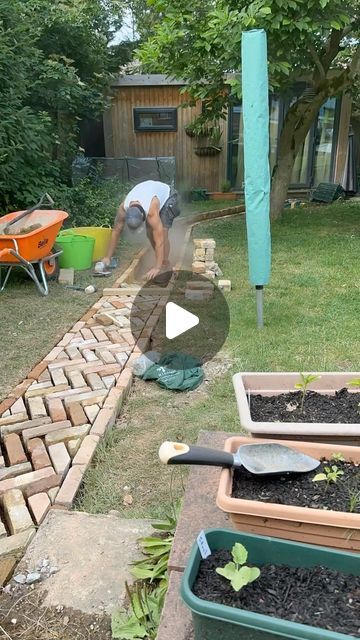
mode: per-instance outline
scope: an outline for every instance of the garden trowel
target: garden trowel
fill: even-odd
[[[244,467],[254,475],[273,475],[293,473],[308,473],[319,467],[320,461],[289,447],[275,443],[253,444],[241,445],[234,454],[227,452],[205,447],[189,445],[183,443],[166,441],[160,446],[159,453],[160,460],[165,464],[203,465],[235,468]]]

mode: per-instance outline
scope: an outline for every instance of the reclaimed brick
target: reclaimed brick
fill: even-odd
[[[39,438],[32,438],[27,444],[27,448],[30,454],[33,467],[35,470],[51,466],[51,462],[49,457],[45,446],[43,441]]]
[[[107,409],[116,410],[117,413],[119,413],[122,404],[126,397],[125,389],[114,387],[109,393],[102,408]]]
[[[100,377],[97,373],[92,373],[86,374],[85,372],[85,377],[89,385],[93,391],[106,388],[105,387],[105,385]]]
[[[110,429],[114,425],[117,415],[117,411],[113,409],[105,408],[100,410],[92,426],[90,431],[90,435],[96,435],[100,437],[103,437],[109,428]]]
[[[5,412],[9,410],[14,403],[15,401],[15,399],[11,398],[7,398],[0,403],[0,416],[2,416],[4,417]],[[0,423],[1,425],[1,421]]]
[[[124,366],[126,363],[128,359],[128,356],[126,352],[122,352],[124,353],[115,353],[115,357],[118,363],[122,366]]]
[[[101,376],[109,375],[113,375],[121,371],[121,366],[117,364],[104,365],[102,362],[98,364],[96,363],[89,363],[83,367],[82,366],[82,371],[84,375],[87,373],[97,373]]]
[[[59,430],[50,433],[45,436],[45,442],[47,446],[48,446],[62,442],[66,442],[72,439],[85,437],[88,433],[91,425],[89,424],[80,425],[73,428],[69,422],[69,427]]]
[[[71,427],[71,422],[68,420],[57,422],[58,423],[47,424],[27,430],[23,432],[23,436],[24,444],[27,445],[27,442],[32,438],[45,436],[49,434],[66,428]]]
[[[0,427],[16,424],[22,423],[28,420],[28,416],[26,412],[24,412],[21,414],[9,415],[5,417],[0,418]]]
[[[53,472],[53,475],[48,476],[44,478],[39,479],[25,486],[23,490],[24,496],[28,499],[29,497],[38,493],[47,492],[52,488],[59,487],[62,481],[62,476],[58,475]]]
[[[53,422],[59,422],[67,419],[67,415],[62,402],[60,398],[52,398],[47,400],[47,406],[50,417]]]
[[[21,397],[27,390],[33,382],[33,380],[31,379],[25,379],[19,384],[15,387],[12,390],[9,394],[10,397],[13,398],[17,399]]]
[[[20,433],[30,428],[37,427],[42,425],[51,424],[51,419],[47,416],[43,418],[38,418],[34,420],[26,420],[22,422],[19,422],[12,424],[5,425],[1,427],[1,436],[3,437],[9,433]]]
[[[98,361],[98,359],[94,352],[93,351],[88,349],[84,349],[82,352],[83,357],[84,357],[87,362],[91,362]]]
[[[104,349],[98,354],[101,359],[104,363],[106,365],[112,364],[116,363],[116,360],[113,354],[109,351]],[[98,350],[97,349],[95,353],[97,353]]]
[[[35,534],[35,527],[28,530],[0,540],[0,557],[2,561],[9,556],[16,557],[14,558],[19,559],[23,554],[26,548],[32,539]]]
[[[93,424],[100,410],[100,406],[96,404],[94,405],[85,406],[84,409],[88,420],[86,420],[92,424]]]
[[[81,404],[77,402],[74,402],[67,407],[68,416],[71,421],[72,425],[75,426],[81,425],[87,423],[87,417]]]
[[[41,418],[42,417],[46,417],[47,415],[46,409],[43,400],[39,397],[34,397],[32,398],[28,398],[27,402],[28,404],[28,408],[31,419]]]
[[[51,502],[49,497],[47,493],[43,492],[44,493],[39,493],[29,497],[28,502],[29,508],[35,522],[39,526],[43,521],[51,506]]]
[[[91,307],[82,317],[82,321],[86,322],[94,316],[96,312],[96,309],[92,308]]]
[[[61,385],[63,384],[68,386],[68,380],[65,375],[62,368],[55,368],[57,369],[53,369],[50,373],[53,383],[56,386]]]
[[[66,333],[58,344],[59,347],[66,347],[70,342],[74,336],[73,337],[73,333]]]
[[[38,480],[46,478],[50,476],[55,475],[53,469],[49,467],[42,469],[23,474],[12,478],[0,481],[0,495],[2,495],[7,491],[11,489],[25,489],[27,485],[28,485]]]
[[[50,373],[56,369],[60,368],[64,368],[70,364],[70,362],[73,366],[76,365],[80,365],[85,363],[86,361],[82,358],[78,358],[72,361],[68,359],[58,360],[48,365],[48,370],[49,368]]]
[[[19,435],[15,433],[11,433],[4,436],[4,444],[7,454],[10,466],[15,465],[21,464],[27,462],[27,458]]]
[[[99,436],[93,435],[88,435],[83,440],[80,447],[73,460],[73,465],[84,465],[87,467],[89,466],[95,453],[97,445],[100,439]]]
[[[0,587],[5,586],[10,579],[12,575],[17,564],[18,560],[15,556],[10,556],[8,557],[0,558]]]
[[[93,332],[88,328],[84,327],[80,330],[80,332],[84,340],[94,340],[94,336]]]
[[[71,333],[76,333],[80,331],[85,325],[85,322],[83,321],[78,321],[73,327],[71,330]]]
[[[106,334],[103,329],[97,329],[93,328],[92,330],[93,334],[98,341],[100,343],[108,340],[108,338]]]
[[[11,407],[11,414],[14,415],[18,414],[17,415],[21,414],[22,415],[27,413],[25,405],[22,397],[19,397]]]
[[[0,470],[0,481],[9,479],[32,471],[32,466],[30,462],[25,462],[20,464],[2,468]]]
[[[71,456],[72,459],[76,454],[81,445],[82,440],[81,438],[78,438],[67,441],[66,444],[70,456]]]
[[[51,380],[49,371],[46,368],[40,375],[37,380],[38,380],[38,382],[50,381]]]
[[[40,396],[44,399],[47,395],[51,395],[57,392],[65,391],[65,390],[69,389],[69,385],[67,381],[64,383],[54,386],[51,384],[47,387],[40,390],[36,393],[32,393],[31,397],[35,397]]]
[[[81,390],[77,389],[69,389],[65,391],[61,392],[54,393],[53,395],[47,396],[47,398],[44,398],[47,404],[50,398],[50,400],[55,399],[65,400],[65,398],[69,398],[74,396],[80,393],[85,393],[83,392],[91,391],[90,387],[83,387],[85,388],[81,388]]]
[[[49,454],[54,468],[56,473],[62,477],[66,474],[70,467],[71,459],[68,452],[64,442],[59,442],[48,447]]]
[[[2,505],[5,519],[7,523],[11,535],[23,532],[33,527],[33,522],[27,507],[21,490],[17,489],[13,489],[4,493],[2,497]]]
[[[85,466],[80,465],[76,465],[70,469],[55,499],[54,505],[62,506],[68,509],[71,508],[73,502],[79,489],[86,469]]]
[[[65,350],[70,359],[74,359],[82,357],[81,356],[81,354],[77,347],[72,345],[70,345],[66,347]]]
[[[86,383],[84,378],[79,370],[75,370],[73,371],[68,371],[67,376],[72,387],[76,389],[80,388],[87,387],[87,383]]]
[[[118,379],[116,384],[116,388],[120,388],[125,390],[125,394],[127,394],[131,387],[133,378],[132,370],[129,368],[125,368],[121,373]]]
[[[41,395],[42,390],[46,388],[51,387],[53,386],[51,382],[52,381],[36,382],[34,381],[27,391],[25,393],[25,398],[34,396],[39,395]],[[40,393],[36,392],[40,391]]]
[[[111,390],[114,385],[115,385],[116,381],[115,376],[104,376],[102,379],[103,382],[108,390]]]

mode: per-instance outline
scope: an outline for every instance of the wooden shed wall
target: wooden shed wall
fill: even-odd
[[[184,129],[185,125],[191,122],[196,114],[200,111],[200,104],[195,107],[180,107],[186,100],[185,96],[180,94],[180,86],[132,86],[117,87],[114,91],[112,106],[104,116],[105,147],[107,157],[115,157],[130,156],[135,157],[176,156],[176,172],[177,188],[181,189],[200,188],[205,188],[211,191],[217,191],[226,178],[227,151],[227,126],[226,121],[221,121],[220,125],[223,131],[221,140],[222,150],[218,155],[210,157],[200,157],[195,154],[194,148],[199,145],[197,140],[188,136]],[[133,108],[140,107],[178,107],[178,124],[176,132],[134,132]]]

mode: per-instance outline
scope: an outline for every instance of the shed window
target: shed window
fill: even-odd
[[[177,131],[177,108],[159,108],[156,107],[152,108],[134,108],[134,128],[136,132],[151,131]]]

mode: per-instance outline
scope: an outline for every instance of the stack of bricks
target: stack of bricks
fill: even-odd
[[[45,357],[12,392],[8,398],[0,403],[0,586],[4,583],[20,556],[51,507],[67,509],[71,507],[86,470],[90,464],[99,441],[114,423],[122,403],[131,386],[133,361],[146,348],[164,302],[154,295],[138,297],[135,304],[136,291],[130,288],[119,289],[111,295],[105,296],[90,309]],[[110,314],[110,321],[105,326],[97,321],[97,314]],[[131,333],[128,320],[131,311],[139,329]],[[111,313],[115,313],[114,317],[125,319],[124,323],[111,321]]]
[[[192,272],[195,274],[199,274],[210,279],[214,279],[217,275],[222,275],[218,265],[215,261],[215,251],[216,243],[214,239],[193,239],[194,246]]]
[[[185,298],[192,301],[197,301],[202,302],[210,299],[214,292],[214,286],[211,282],[191,280],[187,282],[185,290]]]

